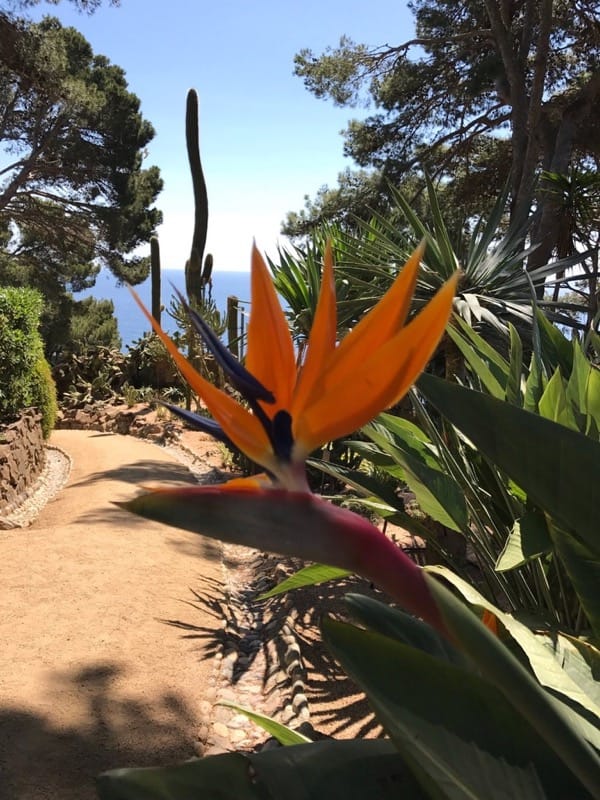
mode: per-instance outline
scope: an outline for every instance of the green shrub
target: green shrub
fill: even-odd
[[[117,321],[114,315],[114,303],[109,300],[97,300],[91,296],[80,301],[74,301],[72,309],[72,315],[70,323],[70,341],[64,350],[80,354],[84,353],[89,347],[102,346],[112,349],[120,350],[121,341],[118,331]]]
[[[49,437],[55,425],[58,410],[56,385],[52,376],[50,365],[44,357],[40,357],[35,364],[33,374],[33,405],[38,407],[42,415],[42,425],[43,435],[46,440]]]
[[[5,420],[13,419],[25,408],[35,404],[35,392],[34,369],[36,364],[43,356],[43,345],[38,330],[39,321],[42,308],[42,297],[33,289],[5,287],[0,289],[0,419]]]

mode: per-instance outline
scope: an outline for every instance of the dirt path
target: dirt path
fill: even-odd
[[[193,757],[196,734],[211,706],[203,699],[213,668],[212,660],[203,658],[205,645],[182,638],[181,631],[162,622],[181,617],[189,586],[212,593],[221,576],[221,551],[218,544],[136,518],[110,503],[134,495],[143,483],[192,480],[189,472],[158,447],[131,437],[87,431],[58,430],[51,440],[73,458],[73,467],[67,486],[49,503],[31,528],[0,532],[0,799],[7,800],[87,800],[95,797],[92,777],[106,768],[136,764],[168,763]],[[195,619],[209,631],[222,623],[207,612],[204,620]]]

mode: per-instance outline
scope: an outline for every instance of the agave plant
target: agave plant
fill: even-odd
[[[369,222],[357,221],[359,234],[347,232],[337,226],[325,225],[306,246],[295,248],[294,252],[280,251],[279,262],[270,264],[277,289],[293,312],[292,322],[300,321],[301,332],[313,318],[318,260],[327,237],[332,239],[337,259],[336,281],[341,294],[341,325],[350,326],[375,304],[388,288],[416,242],[424,240],[427,244],[424,266],[419,276],[414,299],[415,309],[423,306],[458,267],[462,271],[454,309],[468,324],[483,323],[507,336],[509,320],[521,327],[531,328],[533,309],[532,294],[542,296],[547,279],[583,261],[588,253],[578,253],[528,272],[525,265],[532,250],[525,245],[527,225],[514,225],[507,230],[503,228],[507,202],[507,188],[498,198],[486,220],[482,219],[469,225],[471,232],[463,241],[454,242],[447,229],[433,183],[426,175],[426,184],[432,222],[429,226],[417,215],[401,192],[392,188],[391,195],[394,206],[389,214],[375,213]],[[561,302],[542,301],[540,305],[548,305],[550,317],[555,322],[577,328],[583,327],[579,321],[561,310]],[[405,219],[407,225],[399,227],[398,218]]]

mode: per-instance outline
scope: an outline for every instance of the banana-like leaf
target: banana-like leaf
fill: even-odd
[[[344,741],[326,741],[271,750],[256,754],[229,753],[190,761],[174,767],[121,769],[105,773],[97,779],[99,800],[247,800],[357,800],[374,797],[378,800],[396,800],[400,794],[404,800],[429,800],[403,762],[391,742],[382,740]]]
[[[510,350],[510,357],[509,372],[507,379],[505,390],[506,394],[506,400],[514,405],[521,406],[522,404],[521,380],[523,365],[522,361],[523,355],[523,349],[521,340],[515,327],[509,322]]]
[[[541,353],[548,373],[552,373],[558,368],[560,368],[562,375],[566,377],[570,375],[573,364],[573,350],[571,342],[563,335],[556,325],[553,325],[547,318],[544,313],[536,308],[536,318],[537,328],[539,336]]]
[[[420,650],[432,656],[456,665],[465,669],[472,669],[470,664],[452,645],[430,626],[413,616],[367,596],[349,593],[344,598],[352,617],[358,622],[373,631]]]
[[[291,746],[310,743],[311,739],[291,728],[282,724],[271,718],[253,711],[243,706],[227,701],[221,701],[216,704],[218,705],[229,708],[240,714],[244,715],[262,729],[284,746]]]
[[[528,493],[529,498],[568,531],[572,531],[586,547],[596,560],[600,559],[600,540],[598,536],[598,521],[600,517],[600,494],[597,490],[597,480],[600,473],[600,445],[587,437],[551,421],[485,395],[425,374],[418,381],[418,388],[434,406],[469,438],[478,449]]]
[[[281,582],[270,590],[260,595],[256,600],[264,600],[280,594],[300,588],[315,585],[332,580],[338,580],[347,577],[352,574],[350,571],[321,564],[313,564],[301,569]]]
[[[457,319],[453,322],[457,327],[449,326],[447,330],[448,334],[459,349],[473,372],[479,379],[488,392],[499,399],[505,399],[506,393],[506,386],[509,376],[509,365],[498,353],[494,348],[490,345],[462,320]]]
[[[559,368],[557,368],[545,387],[544,391],[538,402],[538,410],[540,415],[550,420],[565,426],[575,431],[579,429],[572,406],[567,396],[563,379]]]
[[[509,705],[524,717],[554,751],[557,759],[561,759],[586,787],[593,798],[600,795],[600,758],[583,736],[579,726],[574,725],[566,709],[552,700],[522,665],[487,627],[481,624],[476,616],[445,587],[427,574],[428,582],[448,630],[460,645],[461,651],[467,654],[480,669],[483,676],[500,689]]]
[[[345,483],[354,489],[363,497],[375,496],[394,508],[398,503],[398,499],[392,488],[376,478],[363,472],[350,469],[342,464],[338,464],[315,459],[309,459],[308,464]],[[361,445],[369,443],[350,442],[351,448],[359,450],[355,445]],[[386,466],[393,460],[386,456]],[[371,452],[366,456],[371,460]],[[359,452],[363,452],[361,447]]]
[[[591,668],[582,660],[578,663],[579,678],[563,668],[563,656],[552,645],[552,637],[534,633],[527,626],[509,614],[503,612],[483,597],[474,587],[445,567],[439,566],[426,567],[427,572],[444,578],[457,590],[468,603],[479,610],[484,609],[492,613],[521,649],[539,683],[551,690],[557,696],[574,702],[575,706],[571,705],[562,711],[581,734],[600,751],[600,707],[593,689],[595,678]],[[506,676],[510,675],[512,663],[510,658],[504,668]],[[518,669],[514,676],[516,692],[520,679]],[[497,660],[499,666],[504,660],[506,653],[502,652]],[[591,713],[582,715],[577,712],[577,708]],[[489,650],[481,650],[484,656]],[[510,695],[509,687],[506,694]]]
[[[527,511],[523,517],[516,521],[496,564],[496,570],[501,572],[511,570],[523,565],[543,554],[548,553],[552,548],[552,543],[545,518],[539,511]]]
[[[467,529],[468,517],[466,502],[460,486],[441,467],[434,457],[431,444],[413,435],[410,430],[404,430],[388,415],[380,415],[376,423],[371,423],[363,428],[363,432],[383,450],[392,456],[402,469],[406,482],[414,493],[421,510],[433,519],[458,532],[463,532]],[[393,431],[393,442],[389,438],[389,425],[397,425]]]
[[[600,370],[591,364],[585,356],[578,342],[573,341],[573,368],[566,389],[566,395],[579,417],[580,423],[580,430],[598,441],[598,432],[600,428]]]
[[[585,792],[532,726],[510,705],[496,688],[480,677],[382,635],[324,618],[322,625],[325,642],[348,673],[365,691],[379,719],[429,795],[454,800],[497,799],[509,797],[560,798],[571,795],[585,797]]]
[[[525,388],[523,402],[523,408],[527,411],[537,413],[539,400],[543,393],[547,381],[539,358],[533,353],[528,374],[525,383]]]
[[[549,528],[554,548],[564,566],[589,621],[596,641],[600,643],[600,559],[596,551],[591,549],[586,542],[579,541],[556,525],[550,524]]]

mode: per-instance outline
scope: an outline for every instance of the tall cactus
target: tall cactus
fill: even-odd
[[[152,236],[150,240],[151,262],[151,303],[152,315],[160,325],[161,317],[161,277],[160,254],[159,241],[156,236]]]
[[[212,256],[207,255],[203,268],[202,262],[206,243],[208,222],[208,201],[207,190],[201,162],[199,144],[198,99],[197,91],[190,89],[187,96],[186,105],[186,144],[192,178],[195,210],[195,222],[190,257],[185,265],[186,290],[189,300],[198,304],[203,301],[206,286],[209,285],[212,268]]]

